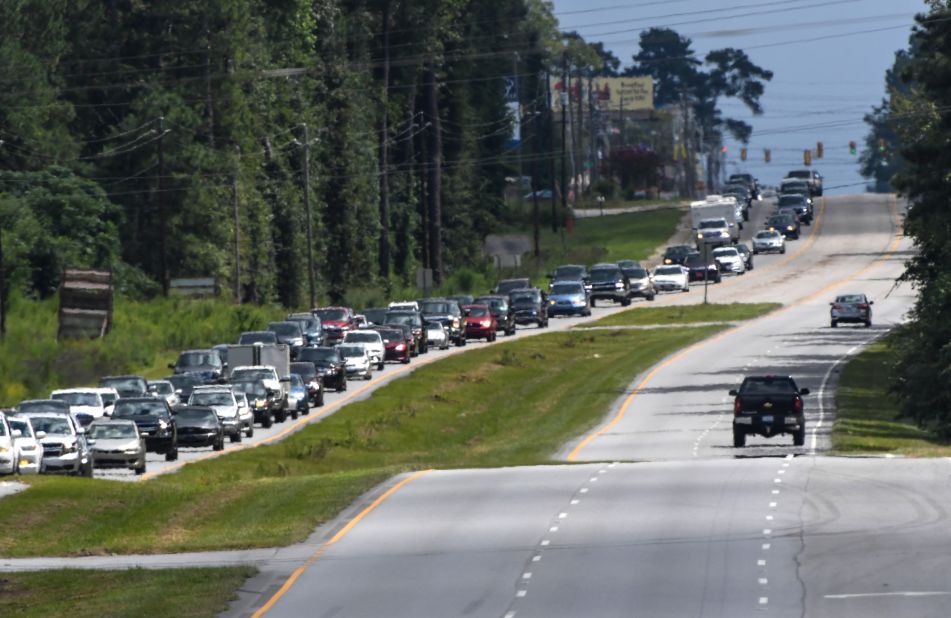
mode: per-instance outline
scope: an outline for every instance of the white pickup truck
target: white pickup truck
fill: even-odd
[[[285,417],[288,412],[288,398],[290,382],[290,348],[285,344],[257,344],[253,345],[237,345],[229,346],[228,357],[228,369],[229,379],[234,380],[250,377],[262,380],[266,388],[281,393],[281,412]]]
[[[716,195],[709,195],[705,200],[691,203],[691,224],[697,248],[701,249],[704,245],[713,248],[720,246],[736,244],[739,240],[739,234],[742,227],[737,200],[732,197]]]

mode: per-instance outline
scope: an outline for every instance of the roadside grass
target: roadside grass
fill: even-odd
[[[0,500],[0,555],[13,556],[154,553],[280,546],[304,540],[318,525],[331,519],[368,490],[397,473],[419,469],[550,464],[552,455],[568,440],[595,426],[634,377],[671,353],[722,330],[719,326],[645,331],[605,331],[554,333],[475,350],[425,366],[375,391],[371,397],[294,434],[278,444],[242,450],[208,461],[188,465],[178,472],[143,483],[51,477],[25,479],[33,488]]]
[[[202,618],[215,616],[226,610],[236,591],[247,578],[255,574],[255,569],[248,567],[231,568],[195,568],[168,570],[145,570],[139,569],[112,571],[60,570],[0,574],[0,616],[43,617],[61,615],[73,618],[98,618],[102,616],[138,618]]]
[[[286,310],[273,306],[235,305],[227,301],[172,298],[138,302],[119,297],[115,298],[113,330],[105,337],[97,340],[56,341],[58,301],[56,297],[40,301],[13,296],[8,309],[6,337],[0,343],[0,406],[11,406],[26,398],[47,398],[52,389],[95,384],[103,375],[133,373],[155,378],[170,374],[167,366],[183,349],[235,342],[241,331],[264,328],[268,321],[279,319],[286,315]]]
[[[709,322],[734,322],[755,319],[782,307],[780,303],[732,303],[730,304],[699,304],[659,307],[640,305],[634,308],[607,316],[595,322],[580,324],[573,328],[579,329],[607,327],[685,324]]]
[[[951,445],[926,430],[920,428],[910,420],[898,417],[898,407],[892,394],[888,392],[897,353],[889,344],[892,336],[886,336],[851,359],[842,371],[836,393],[836,419],[832,433],[832,450],[841,454],[870,453],[888,453],[913,457],[951,457]]]

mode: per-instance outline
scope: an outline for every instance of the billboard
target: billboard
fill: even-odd
[[[604,111],[618,111],[653,110],[653,82],[651,77],[647,76],[640,77],[594,78],[591,81],[592,96],[596,98],[598,107]],[[581,99],[587,104],[588,94],[588,79],[571,79],[571,96],[573,104]],[[554,111],[560,111],[562,107],[562,92],[564,88],[561,80],[553,80],[551,98]]]

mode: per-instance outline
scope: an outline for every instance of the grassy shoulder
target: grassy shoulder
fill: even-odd
[[[60,570],[23,573],[6,573],[0,576],[0,615],[26,618],[65,615],[75,618],[97,618],[105,616],[137,618],[144,615],[153,618],[199,618],[215,616],[226,610],[236,591],[256,571],[249,567],[167,570],[128,570],[116,571]]]
[[[177,473],[143,483],[48,477],[29,479],[32,489],[0,500],[0,555],[13,556],[154,553],[286,545],[306,538],[316,526],[332,518],[364,492],[398,472],[431,468],[531,465],[545,463],[567,441],[596,425],[632,378],[675,351],[723,330],[719,327],[645,330],[554,333],[470,351],[426,366],[375,391],[372,396],[273,445],[239,451],[210,461],[189,465]]]
[[[596,321],[576,326],[577,329],[604,327],[688,324],[710,322],[734,322],[755,319],[773,311],[783,305],[776,303],[732,303],[730,304],[700,304],[660,307],[640,305],[632,309],[616,313]]]
[[[134,373],[153,378],[168,375],[167,363],[174,361],[180,350],[236,341],[241,331],[264,328],[269,321],[282,319],[287,311],[273,306],[234,305],[226,301],[173,298],[138,302],[119,297],[115,299],[113,329],[106,337],[96,340],[57,341],[57,297],[39,301],[13,297],[7,315],[7,335],[0,343],[0,406],[11,406],[26,398],[47,398],[52,389],[95,384],[102,375]]]
[[[841,374],[836,394],[836,418],[832,434],[832,451],[845,454],[866,453],[887,453],[915,457],[951,457],[951,446],[931,433],[918,427],[911,420],[899,418],[897,402],[888,390],[896,357],[897,351],[889,345],[890,337],[886,337],[867,348],[848,362]]]

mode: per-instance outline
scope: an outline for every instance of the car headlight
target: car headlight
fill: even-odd
[[[254,402],[255,407],[261,408],[265,407],[269,404],[268,403],[267,399],[256,399]]]
[[[37,449],[35,448],[37,448],[35,444],[29,444],[21,446],[21,450],[24,451],[32,451]]]
[[[703,235],[702,233],[698,233],[697,236],[698,239],[703,239]],[[669,263],[668,261],[667,263]]]
[[[793,225],[789,225],[788,227],[787,225],[787,230],[789,231],[793,231],[795,229]]]
[[[405,344],[401,343],[395,346],[395,350],[398,351],[404,351],[406,348]]]
[[[624,288],[624,286],[622,282],[616,282],[615,284],[615,288],[619,290]]]
[[[163,431],[167,429],[169,425],[168,424],[165,420],[159,420],[158,425],[159,429]]]
[[[64,454],[68,454],[77,452],[77,448],[75,444],[73,445],[64,445],[62,452]]]
[[[557,302],[553,299],[550,299],[549,302],[550,305],[555,305],[556,303]]]
[[[0,453],[7,453],[11,451],[11,449],[7,447],[0,447]]]
[[[123,454],[130,455],[135,455],[139,453],[139,449],[126,449]]]

